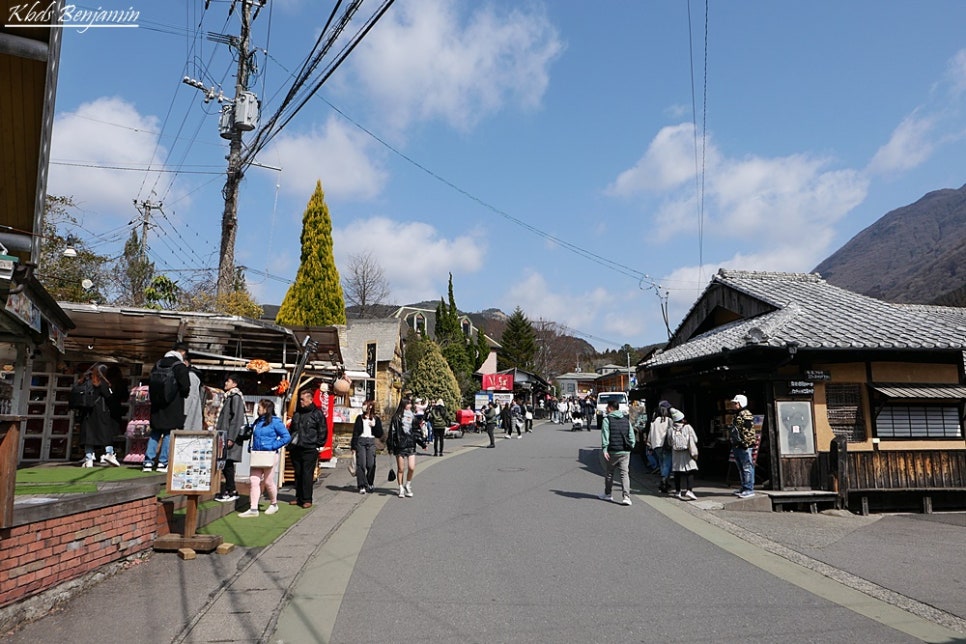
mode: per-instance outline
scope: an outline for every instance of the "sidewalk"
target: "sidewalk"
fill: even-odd
[[[157,642],[265,642],[274,632],[280,614],[308,561],[367,497],[355,493],[355,482],[343,466],[328,471],[315,490],[315,506],[272,545],[261,549],[238,549],[227,555],[200,555],[197,560],[183,561],[173,554],[157,554],[72,599],[65,610],[25,627],[5,641],[21,643],[66,639],[77,644],[103,641],[106,634],[124,634],[123,639]],[[839,511],[816,514],[736,511],[745,501],[735,499],[726,488],[704,484],[694,489],[700,500],[688,503],[658,494],[656,478],[638,471],[633,475],[636,494],[663,498],[686,511],[753,544],[879,599],[966,635],[966,579],[963,546],[966,541],[966,514],[857,516]],[[376,494],[393,494],[384,483],[391,459],[379,456]],[[485,436],[471,434],[451,443],[453,451],[488,441]],[[109,625],[102,622],[107,606],[128,616]],[[431,466],[434,459],[421,459],[421,467]]]

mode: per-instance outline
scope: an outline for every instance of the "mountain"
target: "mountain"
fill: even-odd
[[[940,304],[955,306],[966,306],[966,185],[958,189],[944,189],[930,192],[914,203],[891,211],[859,233],[815,268],[829,283],[856,292],[887,301],[901,303]]]

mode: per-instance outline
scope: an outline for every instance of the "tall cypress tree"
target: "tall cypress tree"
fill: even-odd
[[[331,218],[324,197],[321,181],[317,181],[315,191],[309,200],[303,216],[300,265],[295,280],[290,287],[279,309],[275,323],[290,326],[323,326],[346,323],[344,299],[339,274],[334,261]]]

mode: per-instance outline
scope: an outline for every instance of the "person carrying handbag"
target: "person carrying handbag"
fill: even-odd
[[[259,516],[259,501],[263,484],[270,504],[264,514],[271,515],[278,511],[277,498],[278,490],[275,473],[279,463],[279,450],[290,442],[291,437],[282,420],[276,415],[274,402],[268,399],[263,399],[258,402],[257,409],[258,416],[252,425],[252,434],[249,446],[250,458],[250,508],[237,516],[241,518],[250,518]]]

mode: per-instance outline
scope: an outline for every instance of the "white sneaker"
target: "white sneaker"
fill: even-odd
[[[687,490],[682,496],[683,499],[690,500],[697,500],[698,498],[691,490]]]
[[[238,514],[238,518],[250,518],[259,516],[259,511],[256,509],[250,509],[245,511]]]
[[[92,468],[94,467],[94,463],[93,458],[89,460],[85,458],[85,459],[81,465],[82,468]]]
[[[413,497],[413,493],[411,485],[412,484],[407,482],[405,486],[405,496],[408,497]]]
[[[152,472],[153,470],[153,463],[147,461],[143,464],[141,472]]]
[[[272,515],[278,512],[279,509],[277,504],[270,504],[268,508],[266,509],[265,514],[268,515]]]
[[[613,502],[613,499],[612,495],[606,494],[601,494],[597,497],[601,500],[612,502]]]
[[[101,464],[108,464],[117,467],[121,466],[120,465],[114,453],[106,453],[100,457]]]
[[[358,489],[359,493],[363,495],[367,494],[367,489],[364,487]]]
[[[629,506],[633,504],[631,500],[628,496],[624,496],[621,502],[621,504],[625,506]]]
[[[159,464],[156,471],[160,473],[167,473],[168,469],[168,468],[167,464]]]
[[[403,486],[399,486],[398,497],[400,498],[404,498],[405,496],[405,490]]]

